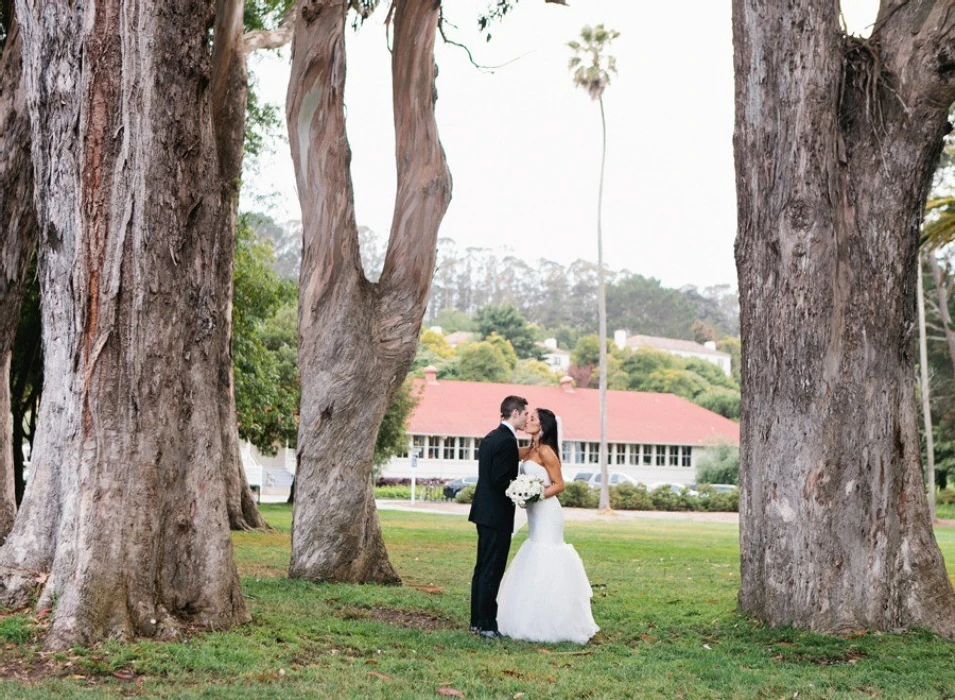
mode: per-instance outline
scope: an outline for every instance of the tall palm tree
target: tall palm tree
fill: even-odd
[[[616,63],[614,57],[606,54],[606,49],[613,40],[619,36],[619,32],[600,24],[594,27],[584,26],[580,33],[580,40],[567,43],[573,53],[568,66],[573,73],[574,85],[585,90],[592,99],[598,102],[600,108],[602,139],[597,215],[599,341],[600,345],[599,364],[600,439],[599,458],[601,473],[601,483],[599,505],[600,509],[609,509],[608,459],[606,393],[607,389],[607,337],[605,275],[602,241],[602,207],[606,150],[606,124],[603,94],[610,81],[611,74],[616,74]]]

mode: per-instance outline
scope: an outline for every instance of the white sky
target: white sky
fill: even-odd
[[[609,268],[657,278],[666,286],[737,284],[733,253],[736,213],[732,144],[734,92],[732,70],[731,4],[729,0],[689,0],[661,3],[638,0],[569,0],[569,7],[522,0],[504,20],[491,28],[492,42],[486,43],[475,21],[492,0],[454,0],[445,3],[446,18],[458,27],[451,38],[469,46],[478,64],[503,66],[487,74],[471,65],[462,49],[440,43],[436,49],[439,130],[453,177],[453,198],[438,235],[453,239],[460,249],[472,246],[497,248],[532,262],[542,257],[566,264],[578,258],[596,261],[596,216],[600,137],[599,106],[571,84],[566,43],[578,37],[581,26],[601,23],[620,32],[609,52],[617,57],[618,74],[604,95],[608,126],[608,148],[603,215],[604,259]],[[347,117],[358,223],[387,236],[394,206],[395,176],[390,69],[382,7],[357,33],[348,29]],[[301,218],[288,146],[279,142],[256,174],[247,171],[242,209],[266,209],[279,221]],[[289,52],[254,56],[250,64],[262,99],[284,105]],[[850,30],[861,34],[874,21],[878,0],[842,0],[843,12]]]

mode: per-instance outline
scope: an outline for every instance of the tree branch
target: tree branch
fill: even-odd
[[[417,308],[425,303],[434,270],[438,229],[451,198],[451,179],[438,133],[435,115],[435,76],[434,48],[441,6],[432,0],[401,0],[396,3],[394,49],[392,53],[393,97],[396,143],[397,185],[395,212],[387,254],[380,282],[391,294],[395,309]]]
[[[245,55],[261,49],[277,49],[291,42],[297,15],[297,6],[293,6],[291,10],[287,13],[279,27],[273,30],[259,30],[248,32],[243,36],[243,51]]]
[[[955,100],[955,8],[950,0],[924,0],[920,2],[905,0],[882,0],[873,32],[873,40],[882,48],[885,61],[897,79],[900,99],[910,108],[924,101],[944,103],[939,107],[947,113],[949,105]]]
[[[350,169],[351,154],[345,128],[344,94],[346,69],[345,22],[349,5],[347,0],[300,0],[292,42],[292,62],[286,111],[290,146],[303,217],[303,253],[300,286],[302,335],[317,306],[333,302],[331,291],[351,288],[362,273]]]
[[[237,190],[241,169],[245,131],[245,119],[247,84],[247,75],[244,56],[242,52],[243,0],[217,0],[214,33],[212,76],[212,95],[213,123],[216,134],[216,143],[220,172],[224,181]]]

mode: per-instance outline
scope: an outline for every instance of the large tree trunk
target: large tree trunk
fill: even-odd
[[[292,73],[287,103],[289,134],[303,214],[304,248],[300,282],[299,360],[302,390],[290,575],[315,580],[398,583],[399,578],[388,560],[374,503],[371,475],[375,435],[392,397],[406,375],[414,355],[434,267],[438,227],[450,200],[451,184],[434,117],[434,43],[440,4],[434,0],[398,0],[395,4],[392,61],[398,187],[389,248],[379,283],[373,284],[364,276],[360,259],[344,119],[345,48],[343,35],[348,2],[344,0],[301,2],[293,43]]]
[[[741,549],[740,608],[774,625],[791,625],[830,633],[858,629],[896,630],[919,625],[955,637],[955,600],[929,520],[921,468],[914,381],[916,263],[921,209],[947,126],[946,113],[955,96],[955,17],[948,2],[883,2],[871,40],[846,38],[839,29],[838,4],[827,0],[734,0],[736,107],[735,143],[739,226],[736,251],[740,281],[743,354]]]
[[[247,482],[242,462],[235,405],[231,323],[234,242],[245,135],[245,121],[248,91],[248,79],[243,41],[243,0],[216,0],[215,40],[212,59],[212,101],[220,179],[221,215],[216,222],[216,235],[222,254],[229,263],[218,268],[217,288],[227,295],[223,300],[226,328],[221,337],[221,368],[218,374],[219,386],[214,396],[223,430],[223,474],[225,478],[227,509],[231,528],[237,530],[266,527]]]
[[[0,308],[4,309],[0,317],[0,545],[13,526],[17,503],[14,473],[14,451],[22,447],[16,440],[11,419],[10,366],[12,349],[16,333],[29,263],[36,246],[37,228],[33,198],[32,164],[30,158],[30,126],[21,77],[21,38],[15,17],[10,25],[0,61],[0,233]]]
[[[18,0],[24,47],[24,74],[32,125],[37,212],[41,227],[39,270],[42,293],[45,383],[30,486],[13,530],[0,552],[0,602],[27,605],[39,582],[38,609],[54,605],[47,643],[51,648],[88,643],[104,637],[173,636],[182,622],[220,629],[248,619],[232,556],[222,464],[228,456],[219,404],[223,371],[222,349],[229,341],[228,291],[220,284],[232,253],[218,234],[223,211],[211,96],[212,66],[207,45],[212,6],[190,0],[150,3],[127,0],[73,6]]]

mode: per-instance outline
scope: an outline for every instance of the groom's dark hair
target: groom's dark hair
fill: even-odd
[[[502,419],[508,419],[514,410],[523,411],[527,405],[527,400],[518,396],[511,395],[506,397],[501,404],[501,415]]]

